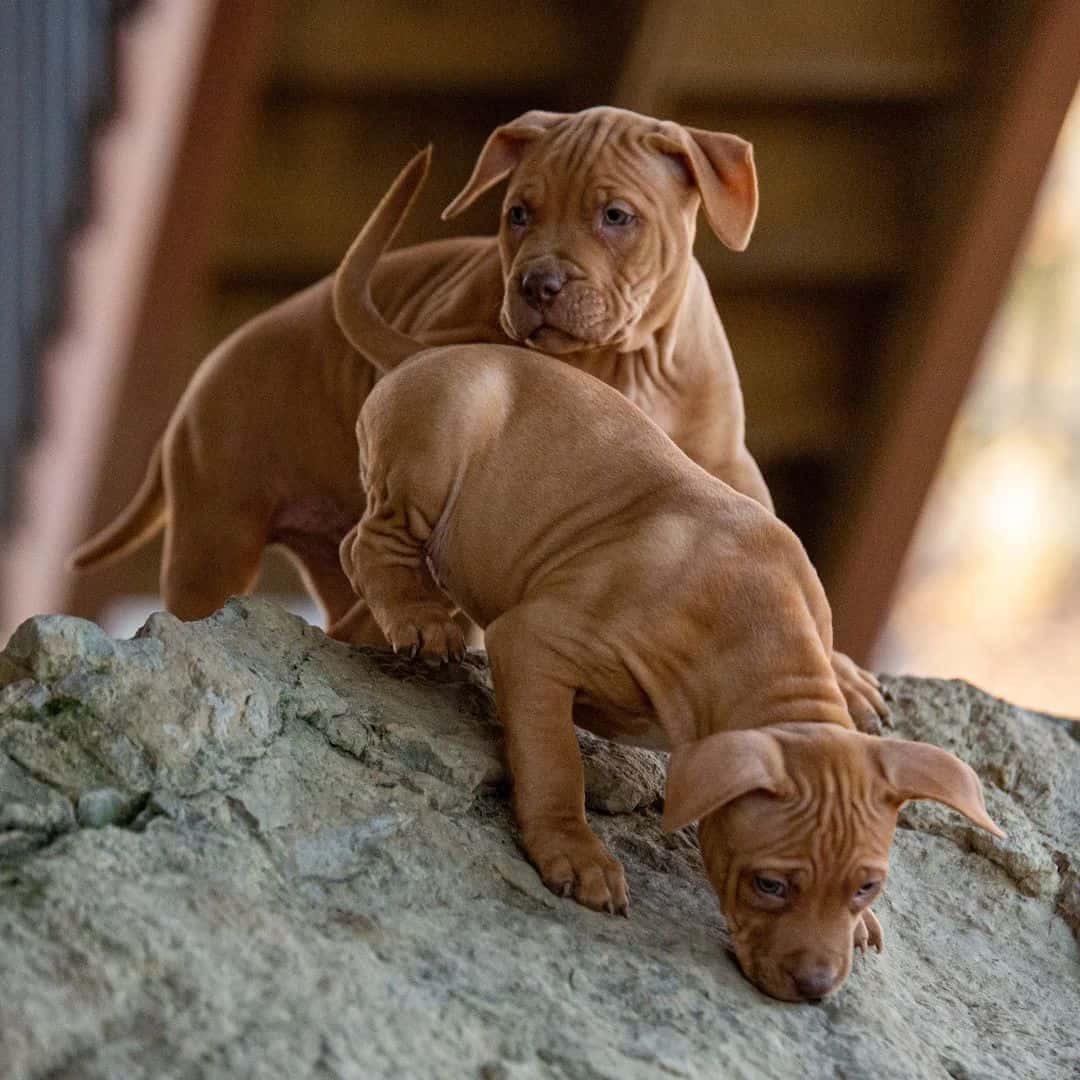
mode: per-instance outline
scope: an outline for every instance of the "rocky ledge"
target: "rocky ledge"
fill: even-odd
[[[658,825],[663,773],[660,757],[583,738],[594,826],[626,866],[634,903],[629,921],[594,914],[547,893],[515,844],[493,710],[480,660],[438,671],[344,647],[266,602],[238,601],[197,625],[155,615],[132,641],[114,641],[89,622],[50,615],[23,624],[0,659],[0,1077],[36,1077],[502,1077],[1075,1077],[1080,1057],[1080,748],[1075,727],[1002,704],[962,682],[889,679],[898,733],[944,745],[974,765],[987,787],[989,810],[1009,835],[999,842],[927,803],[902,815],[888,891],[876,907],[886,930],[886,952],[857,958],[845,990],[819,1006],[787,1005],[766,998],[743,980],[725,949],[725,931],[690,835],[665,836]]]

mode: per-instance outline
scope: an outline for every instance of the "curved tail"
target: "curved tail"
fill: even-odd
[[[70,570],[84,570],[97,565],[114,561],[141,546],[163,527],[166,515],[166,504],[162,470],[162,445],[160,440],[154,449],[143,480],[136,494],[116,519],[75,551],[67,561]]]
[[[410,209],[427,175],[431,158],[430,144],[409,162],[395,180],[349,249],[336,273],[333,285],[333,304],[336,322],[352,347],[380,371],[387,373],[426,346],[391,327],[375,307],[370,290],[370,275],[379,258],[389,246]]]

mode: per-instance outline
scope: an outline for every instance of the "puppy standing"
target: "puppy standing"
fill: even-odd
[[[736,250],[746,246],[757,214],[757,186],[750,145],[733,135],[688,128],[618,109],[598,108],[571,115],[532,111],[492,133],[465,188],[443,214],[451,218],[500,181],[509,180],[499,236],[442,241],[392,252],[370,274],[376,303],[394,326],[431,344],[468,341],[517,342],[595,375],[634,401],[692,458],[708,470],[771,509],[770,495],[745,444],[742,395],[728,342],[693,247],[699,205],[719,239]],[[134,500],[117,520],[77,551],[72,564],[83,569],[120,557],[166,529],[161,587],[168,610],[186,619],[209,616],[230,595],[252,588],[266,544],[284,545],[331,623],[343,616],[353,596],[337,562],[337,544],[359,512],[351,452],[352,422],[378,374],[347,341],[357,288],[347,259],[338,276],[337,324],[328,278],[243,326],[206,359],[179,403]],[[887,710],[873,677],[837,653],[833,660],[852,715],[871,727]],[[397,361],[393,351],[375,350],[385,371]]]
[[[462,654],[464,645],[452,615],[457,607],[484,629],[524,847],[548,887],[596,910],[628,912],[628,892],[622,869],[587,825],[575,723],[605,737],[671,750],[664,821],[669,830],[699,819],[702,852],[744,972],[767,993],[790,1000],[817,999],[839,988],[850,968],[853,943],[881,945],[881,932],[869,908],[883,886],[898,807],[911,798],[936,798],[995,834],[975,773],[948,752],[924,744],[878,740],[855,732],[831,663],[831,617],[820,583],[796,536],[768,511],[695,465],[634,405],[595,378],[513,347],[478,345],[427,350],[385,326],[367,298],[354,311],[357,347],[374,342],[409,360],[377,385],[360,412],[357,433],[366,510],[342,545],[342,562],[361,597],[349,618],[361,626],[372,617],[393,646],[441,659]],[[353,262],[356,282],[378,251],[367,244]]]

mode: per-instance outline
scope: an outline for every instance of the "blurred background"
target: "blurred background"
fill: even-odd
[[[69,550],[128,501],[181,390],[208,349],[253,315],[332,270],[399,166],[428,141],[436,148],[431,178],[402,242],[495,230],[500,192],[448,225],[437,214],[466,179],[488,131],[531,107],[569,111],[604,102],[746,137],[754,143],[762,197],[758,228],[745,254],[726,252],[703,228],[697,246],[735,352],[747,402],[749,439],[785,519],[800,534],[830,590],[839,646],[888,670],[963,677],[1030,707],[1080,716],[1080,108],[1069,111],[1080,71],[1080,6],[1072,0],[824,0],[820,3],[686,0],[547,0],[3,0],[0,9],[0,639],[35,611],[69,610],[130,634],[157,604],[158,544],[84,579],[62,569]],[[315,618],[286,559],[270,552],[259,588]]]
[[[958,674],[1005,697],[1040,709],[1080,717],[1080,101],[1071,106],[1004,302],[993,321],[979,367],[955,424],[905,565],[876,658],[886,670]]]

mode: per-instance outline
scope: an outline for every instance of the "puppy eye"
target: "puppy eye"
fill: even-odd
[[[611,226],[625,226],[631,224],[635,219],[635,215],[631,212],[619,206],[613,204],[604,208],[602,216],[604,224]]]
[[[510,206],[507,212],[507,219],[510,225],[516,227],[523,227],[529,222],[529,213],[527,207],[521,204],[515,204]]]
[[[753,886],[760,895],[772,899],[784,899],[787,894],[787,885],[783,880],[756,874],[753,879]]]
[[[873,880],[865,883],[855,892],[855,900],[864,900],[873,895],[878,889],[880,882]]]

